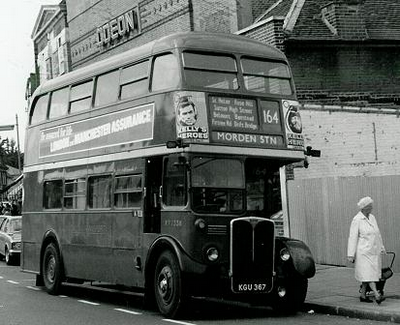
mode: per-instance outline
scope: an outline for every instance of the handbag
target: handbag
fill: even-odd
[[[392,267],[394,262],[395,257],[395,253],[393,252],[387,252],[388,255],[393,255],[392,260],[390,264],[390,266],[382,268],[381,273],[381,280],[385,281],[391,277],[392,277],[393,273]]]

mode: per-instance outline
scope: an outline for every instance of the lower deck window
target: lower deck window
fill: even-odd
[[[114,194],[114,206],[117,208],[121,208],[140,207],[142,200],[142,179],[141,175],[125,175],[123,176],[116,176],[114,180],[114,187],[115,185]]]
[[[103,175],[99,176],[90,177],[88,181],[88,207],[92,209],[111,208],[111,175]]]
[[[62,207],[63,191],[63,182],[60,178],[60,180],[57,180],[45,181],[44,184],[43,207],[46,209],[61,209]]]
[[[67,209],[81,209],[81,210],[85,209],[86,201],[86,180],[83,178],[79,178],[81,179],[66,180],[64,186],[64,207]]]

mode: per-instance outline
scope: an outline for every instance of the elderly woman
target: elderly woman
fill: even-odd
[[[348,248],[347,253],[348,259],[351,263],[355,263],[355,279],[361,282],[361,291],[360,302],[373,302],[366,295],[366,291],[368,283],[375,296],[375,300],[379,305],[384,299],[377,290],[376,285],[381,276],[381,254],[385,252],[381,235],[375,217],[371,213],[373,204],[373,200],[369,197],[363,197],[358,203],[359,212],[352,220],[348,242]]]

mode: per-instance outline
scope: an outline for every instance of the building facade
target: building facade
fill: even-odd
[[[31,95],[38,85],[46,81],[71,71],[69,40],[67,21],[67,14],[65,0],[62,0],[59,5],[46,5],[42,6],[39,13],[31,36],[34,45],[35,65],[35,73],[30,76],[27,87],[27,99]]]
[[[128,1],[106,0],[95,1],[87,0],[67,0],[68,22],[71,47],[72,70],[78,68],[143,44],[166,35],[176,32],[189,31],[204,31],[233,33],[239,29],[239,23],[244,23],[238,11],[242,13],[240,2],[236,0],[206,0],[202,1],[182,0],[156,0]]]

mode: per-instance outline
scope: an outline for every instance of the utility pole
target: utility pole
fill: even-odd
[[[22,172],[21,165],[20,148],[19,132],[18,115],[17,113],[16,116],[16,124],[17,140],[17,152],[18,164],[18,168],[20,172]]]

